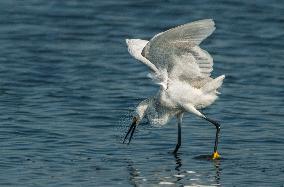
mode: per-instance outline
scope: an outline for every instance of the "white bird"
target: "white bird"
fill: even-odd
[[[156,95],[141,102],[136,109],[136,113],[123,142],[124,143],[130,133],[129,144],[134,132],[140,121],[145,117],[153,124],[164,125],[172,118],[176,116],[178,121],[178,135],[176,147],[173,153],[176,153],[181,145],[181,126],[183,115],[186,111],[192,113],[212,123],[216,128],[216,134],[214,150],[212,158],[216,159],[220,157],[217,151],[218,141],[218,137],[220,130],[220,124],[204,115],[199,110],[212,104],[217,99],[219,92],[216,90],[222,85],[225,74],[214,79],[210,77],[213,69],[213,60],[209,53],[199,47],[199,44],[206,38],[214,32],[215,26],[213,19],[204,19],[179,26],[158,34],[153,37],[150,41],[138,39],[126,39],[129,53],[135,58],[150,68],[150,76],[154,82],[160,85],[160,89]]]

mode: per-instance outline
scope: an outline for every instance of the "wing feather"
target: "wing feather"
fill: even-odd
[[[213,69],[213,59],[208,52],[202,49],[198,46],[202,41],[212,34],[215,29],[215,25],[213,19],[206,19],[182,25],[158,34],[153,37],[146,45],[143,49],[142,55],[150,61],[159,69],[166,69],[168,73],[169,78],[175,79],[177,78],[191,82],[195,81],[201,78],[210,77],[211,73]]]
[[[157,42],[166,41],[170,41],[174,43],[179,43],[188,44],[192,46],[199,45],[202,41],[213,33],[215,29],[215,24],[213,20],[211,19],[206,19],[202,20],[196,21],[179,26],[158,34],[153,37],[150,42],[152,43]]]
[[[158,71],[157,67],[141,54],[143,49],[146,45],[148,42],[147,40],[135,39],[126,39],[126,43],[128,46],[128,52],[135,58],[149,67],[153,72],[157,73]]]

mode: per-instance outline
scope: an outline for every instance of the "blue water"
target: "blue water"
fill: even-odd
[[[120,1],[110,0],[101,1],[81,0],[60,1],[52,0],[32,0],[28,1],[12,0],[2,0],[0,4],[0,159],[0,186],[23,186],[27,187],[50,186],[176,186],[284,186],[284,180],[284,125],[284,2],[276,0],[272,1],[259,0],[255,1],[238,0],[206,1],[144,0],[140,1],[124,0]],[[205,121],[189,114],[185,116],[182,132],[182,146],[177,156],[167,153],[175,147],[177,131],[175,119],[162,128],[152,127],[146,123],[139,126],[132,142],[129,146],[122,144],[122,139],[131,120],[131,114],[137,104],[145,98],[155,94],[158,89],[147,77],[147,68],[132,58],[127,52],[125,38],[139,38],[148,39],[157,33],[178,25],[204,18],[212,18],[216,21],[217,31],[201,45],[214,56],[214,76],[226,74],[220,98],[214,105],[204,111],[207,115],[220,121],[222,125],[219,151],[224,159],[217,161],[211,161],[195,158],[201,155],[211,154],[213,147],[215,129]]]

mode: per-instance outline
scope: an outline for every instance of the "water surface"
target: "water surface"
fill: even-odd
[[[0,2],[0,144],[0,186],[159,186],[284,186],[284,166],[283,159],[284,149],[283,110],[284,86],[284,33],[284,3],[280,1],[215,1],[185,1],[163,0],[153,1],[145,0],[136,2],[131,0],[117,1],[112,0],[98,1],[85,0],[55,1],[34,0],[30,1],[6,0]],[[148,39],[157,33],[178,25],[204,18],[212,18],[216,21],[217,31],[201,45],[214,56],[215,63],[213,76],[226,75],[220,99],[213,105],[204,111],[207,115],[219,120],[222,125],[220,148],[223,159],[219,161],[209,161],[195,157],[211,154],[214,142],[215,127],[189,114],[185,116],[182,132],[182,146],[179,154],[175,156],[169,153],[175,146],[177,128],[175,119],[163,128],[155,128],[144,122],[139,128],[130,146],[122,144],[121,140],[131,120],[131,112],[140,101],[154,94],[159,89],[147,77],[147,68],[132,58],[127,52],[125,38],[137,38]]]

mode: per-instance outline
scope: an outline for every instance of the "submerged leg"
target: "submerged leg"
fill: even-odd
[[[211,119],[207,117],[203,118],[205,119],[211,123],[216,127],[216,131],[215,142],[214,148],[213,159],[217,159],[221,157],[220,156],[217,150],[218,146],[219,135],[220,131],[220,124],[214,120]]]
[[[125,141],[127,138],[129,134],[130,134],[130,135],[129,139],[128,144],[130,143],[134,133],[135,129],[137,125],[137,120],[138,122],[137,117],[134,117],[132,121],[132,124],[131,124],[127,133],[124,138],[123,143],[125,143]],[[131,135],[130,133],[131,131]]]
[[[181,125],[182,121],[183,113],[177,115],[178,121],[178,132],[177,143],[174,151],[172,152],[175,154],[176,154],[181,145]]]

